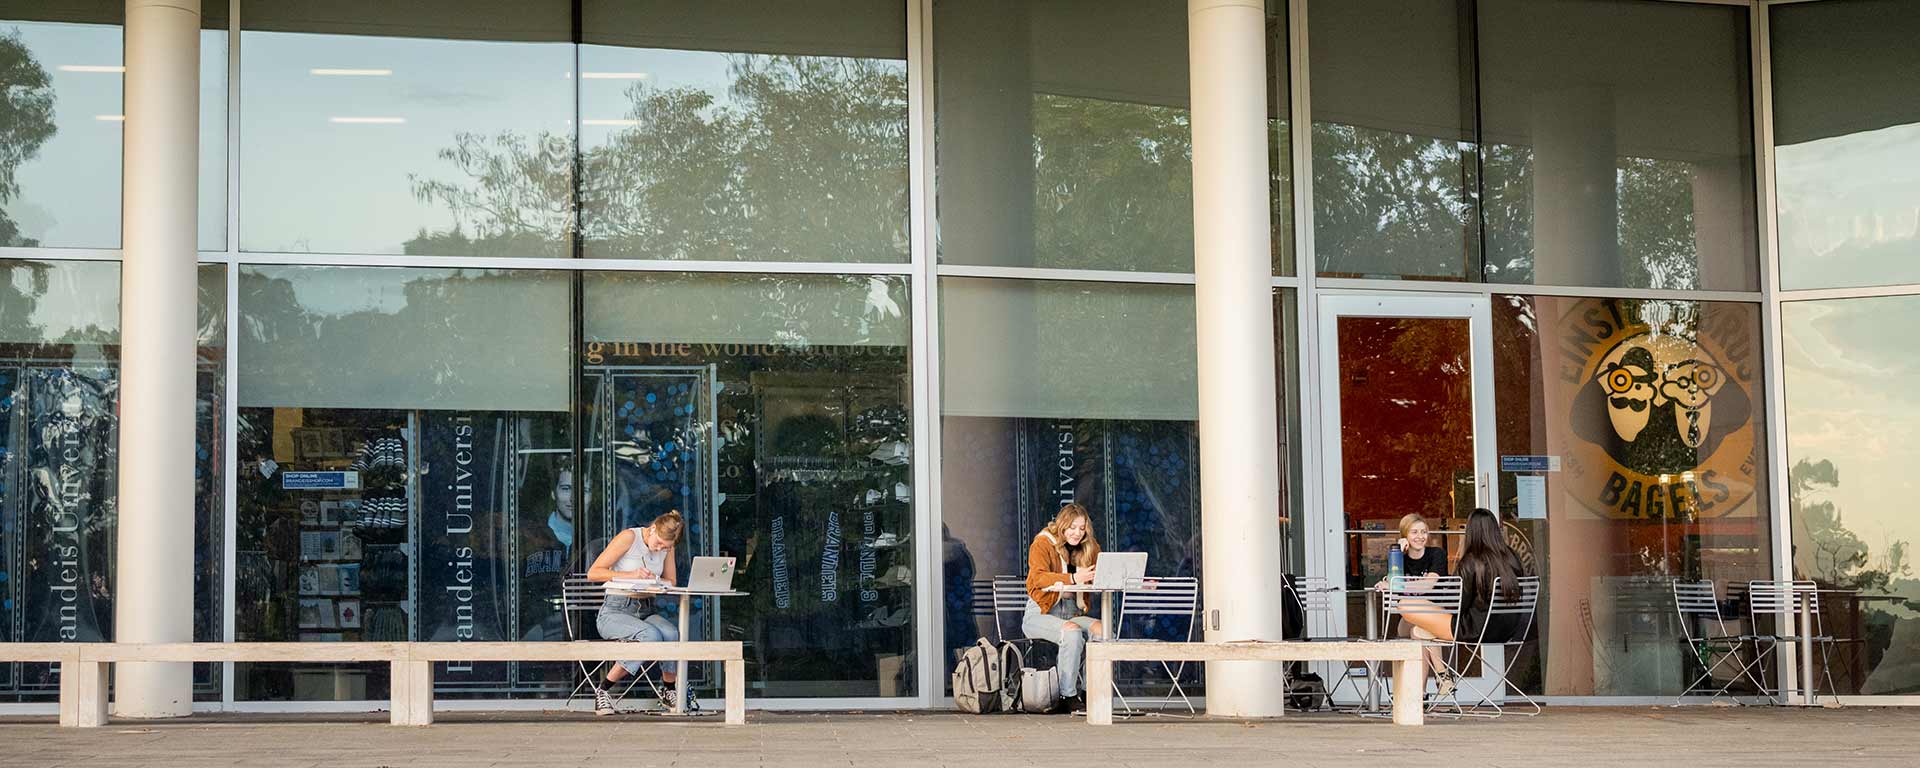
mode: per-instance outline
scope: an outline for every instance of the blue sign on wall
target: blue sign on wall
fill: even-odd
[[[1504,472],[1553,472],[1560,471],[1561,467],[1560,457],[1556,456],[1536,455],[1502,455],[1500,459],[1500,470]]]
[[[286,490],[327,490],[356,489],[360,488],[359,471],[291,471],[281,473],[282,488]]]

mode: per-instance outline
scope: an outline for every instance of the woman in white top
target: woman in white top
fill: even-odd
[[[587,578],[598,583],[617,579],[656,579],[668,584],[678,583],[674,550],[684,528],[682,516],[675,510],[658,516],[647,526],[627,529],[615,536],[588,569]],[[610,588],[596,619],[596,626],[602,639],[644,642],[674,642],[680,639],[676,621],[655,610],[651,595]],[[640,672],[643,661],[622,661],[610,666],[606,678],[606,686],[595,686],[595,712],[600,715],[609,715],[615,712],[608,690],[617,682]],[[671,707],[675,678],[674,671],[662,672],[664,684],[659,695],[663,706]]]

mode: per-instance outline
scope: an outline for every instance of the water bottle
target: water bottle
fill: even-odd
[[[1388,587],[1395,589],[1400,589],[1404,574],[1405,556],[1397,542],[1390,545],[1387,555],[1388,567]]]

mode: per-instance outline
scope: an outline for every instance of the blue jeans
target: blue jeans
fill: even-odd
[[[602,639],[639,642],[674,642],[680,639],[676,623],[661,613],[653,612],[643,617],[642,611],[651,611],[652,598],[608,594],[596,618],[596,626]],[[639,674],[645,661],[620,661],[629,674]]]
[[[1073,595],[1060,595],[1050,612],[1043,613],[1031,598],[1027,601],[1021,624],[1022,633],[1026,638],[1054,642],[1058,645],[1057,666],[1061,697],[1070,697],[1079,693],[1084,669],[1084,648],[1096,620],[1092,616],[1077,615],[1078,605]],[[1070,625],[1079,627],[1077,631],[1068,629]]]

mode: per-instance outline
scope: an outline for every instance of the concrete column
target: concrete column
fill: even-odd
[[[193,488],[196,308],[196,219],[200,0],[128,0],[126,6],[121,379],[119,445],[119,512],[115,582],[115,639],[122,642],[182,642],[192,640],[194,539]],[[116,712],[123,717],[183,717],[191,711],[191,668],[187,663],[120,663],[115,684]]]
[[[1189,0],[1189,24],[1201,473],[1204,624],[1209,641],[1282,638],[1282,618],[1278,590],[1282,580],[1274,323],[1272,312],[1264,0]],[[1208,662],[1206,704],[1210,715],[1271,716],[1282,711],[1282,670],[1278,663]]]
[[[1534,260],[1536,283],[1556,285],[1603,286],[1619,284],[1618,211],[1614,101],[1610,88],[1595,86],[1538,92],[1534,95],[1531,135],[1534,153]]]

